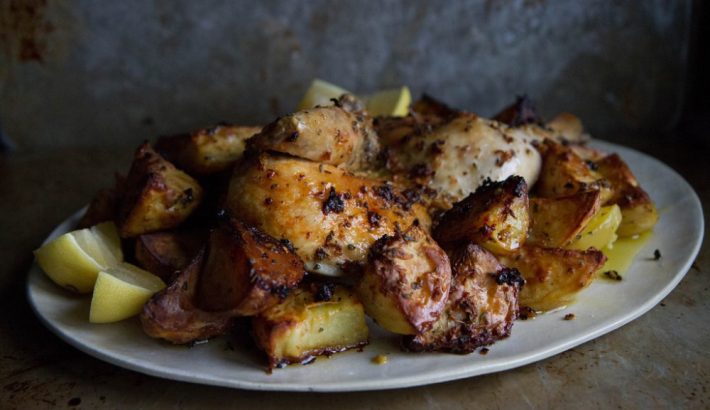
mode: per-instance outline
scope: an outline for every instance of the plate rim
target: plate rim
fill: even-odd
[[[370,391],[412,387],[439,383],[499,372],[527,365],[556,355],[613,331],[638,318],[648,312],[672,291],[686,275],[699,252],[703,242],[705,221],[701,202],[692,185],[675,170],[657,158],[632,148],[601,140],[595,139],[591,143],[611,152],[618,149],[630,151],[642,157],[644,161],[649,161],[683,183],[690,194],[690,198],[694,208],[699,211],[698,236],[687,259],[673,277],[660,291],[634,309],[632,313],[610,321],[601,323],[582,335],[530,354],[522,353],[512,356],[508,356],[482,367],[478,366],[422,375],[401,376],[385,380],[374,380],[348,381],[325,385],[310,385],[306,383],[265,383],[239,379],[224,380],[167,368],[162,365],[145,366],[132,359],[108,352],[84,343],[59,327],[41,312],[34,297],[33,275],[42,275],[41,271],[34,260],[27,276],[25,293],[32,310],[44,325],[62,340],[80,351],[105,362],[134,371],[156,377],[179,381],[224,387],[261,391],[330,392]],[[59,223],[44,240],[42,245],[60,234],[66,232],[65,226],[77,222],[87,207],[85,206]]]

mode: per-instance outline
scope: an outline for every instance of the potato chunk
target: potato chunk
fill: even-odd
[[[597,190],[601,191],[603,204],[611,196],[610,183],[603,176],[591,169],[589,165],[570,148],[547,139],[537,146],[542,155],[542,167],[539,178],[535,187],[535,193],[542,197],[559,197],[572,195],[581,191]]]
[[[501,262],[506,266],[518,269],[524,278],[526,283],[520,294],[519,304],[540,311],[544,311],[562,306],[572,301],[576,293],[583,289],[592,282],[594,273],[602,267],[606,258],[600,250],[590,249],[584,251],[532,246],[525,246],[514,253],[500,258]]]
[[[367,313],[382,327],[395,333],[406,334],[414,334],[426,329],[438,318],[448,295],[451,279],[451,270],[448,257],[420,226],[414,225],[405,232],[380,238],[373,246],[362,278],[357,288],[357,292],[365,307]]]
[[[305,273],[303,263],[287,246],[254,227],[248,226],[235,218],[225,217],[221,224],[211,232],[208,244],[208,255],[200,280],[197,293],[199,306],[208,311],[219,311],[230,310],[240,316],[252,316],[284,299],[290,290],[296,287]]]
[[[228,170],[241,158],[246,146],[246,140],[259,132],[262,127],[256,126],[219,125],[211,128],[202,129],[192,133],[160,138],[156,144],[156,150],[182,169],[193,175],[207,175]]]
[[[300,288],[293,292],[282,302],[264,311],[252,319],[253,335],[258,347],[266,353],[270,368],[283,367],[292,363],[308,363],[316,357],[367,345],[369,335],[362,304],[358,300],[353,292],[340,285],[324,284],[312,284]]]
[[[206,233],[199,230],[191,230],[167,231],[144,234],[137,237],[135,243],[135,258],[141,267],[167,281],[173,276],[175,272],[184,269],[197,254],[206,242]]]
[[[454,250],[450,255],[452,266],[453,278],[447,302],[439,318],[432,327],[412,337],[405,337],[404,346],[413,351],[440,351],[456,353],[469,353],[481,346],[487,345],[508,336],[518,311],[518,294],[524,282],[517,270],[506,268],[499,263],[495,256],[479,246],[470,243]]]
[[[642,233],[652,228],[658,220],[658,213],[648,194],[640,187],[637,180],[626,163],[616,154],[612,154],[597,162],[598,172],[610,181],[613,193],[607,203],[619,205],[622,215],[622,220],[617,232],[620,237],[627,237]]]
[[[597,191],[579,192],[569,196],[553,198],[530,198],[530,229],[526,244],[547,247],[565,247],[575,240],[601,208],[601,193]]]
[[[208,339],[226,333],[232,323],[233,314],[229,311],[215,312],[206,312],[195,305],[195,295],[200,273],[204,260],[204,251],[201,251],[185,269],[181,271],[172,283],[166,288],[154,295],[144,306],[140,316],[141,325],[145,333],[152,337],[163,339],[176,344],[183,344]]]
[[[144,143],[137,150],[125,184],[126,190],[120,206],[118,220],[119,231],[122,237],[132,237],[145,233],[172,228],[182,223],[198,206],[202,200],[203,190],[197,181],[177,168],[154,151],[148,144]]]
[[[518,248],[525,242],[529,225],[529,215],[527,189],[527,184],[521,176],[511,176],[504,181],[498,182],[486,182],[473,193],[461,201],[455,204],[453,208],[446,212],[433,232],[433,237],[445,247],[458,242],[473,242],[481,245],[494,253],[510,252]]]

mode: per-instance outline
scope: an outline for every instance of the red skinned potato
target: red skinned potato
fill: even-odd
[[[382,327],[395,333],[404,334],[415,334],[427,328],[437,319],[446,302],[451,280],[451,269],[447,255],[429,236],[419,225],[413,225],[406,231],[397,233],[393,236],[383,236],[373,246],[361,280],[356,290],[365,307],[366,312]]]
[[[287,296],[290,290],[296,287],[302,279],[305,272],[303,262],[288,246],[255,228],[226,215],[217,228],[211,232],[208,244],[208,252],[198,289],[198,302],[201,307],[209,311],[217,311],[230,310],[241,316],[252,316],[276,304]]]

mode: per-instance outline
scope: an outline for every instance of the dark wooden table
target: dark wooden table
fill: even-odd
[[[130,161],[131,148],[66,148],[49,152],[16,153],[0,155],[0,259],[3,263],[0,273],[0,349],[0,408],[179,408],[204,408],[213,407],[271,409],[324,408],[335,409],[368,408],[410,409],[415,408],[618,408],[709,408],[710,401],[710,250],[706,240],[693,267],[675,290],[659,305],[637,320],[611,333],[544,361],[501,373],[423,387],[386,391],[338,394],[272,393],[235,390],[163,380],[119,368],[88,356],[67,345],[42,326],[29,307],[25,295],[25,277],[32,260],[32,252],[57,224],[86,203],[96,190],[111,183],[113,171],[125,171]],[[680,172],[695,188],[704,204],[710,203],[710,149],[669,142],[639,148],[661,159]],[[706,221],[709,208],[704,206]]]

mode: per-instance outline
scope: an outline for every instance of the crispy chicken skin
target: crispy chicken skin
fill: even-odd
[[[197,299],[200,307],[210,311],[221,311],[230,310],[239,316],[252,316],[274,305],[286,297],[290,290],[296,287],[305,274],[303,263],[289,247],[257,229],[231,217],[225,216],[217,228],[212,231],[209,237],[207,258],[199,281]]]
[[[477,245],[470,243],[455,249],[449,253],[453,277],[450,292],[445,306],[439,318],[430,329],[411,337],[405,337],[403,341],[405,348],[412,351],[438,351],[465,354],[473,351],[480,346],[488,345],[509,335],[518,310],[518,294],[524,282],[516,270],[506,268],[499,263],[495,256]]]
[[[297,112],[280,118],[269,124],[249,141],[249,146],[258,151],[274,151],[317,162],[333,165],[340,165],[351,170],[360,170],[374,167],[379,153],[379,145],[376,134],[372,127],[372,120],[364,111],[361,105],[353,96],[346,94],[339,99],[334,106],[318,107]]]
[[[180,272],[169,286],[156,294],[145,304],[140,316],[140,320],[145,333],[152,337],[163,339],[176,344],[183,344],[201,340],[205,340],[226,333],[231,324],[232,313],[227,311],[217,312],[208,312],[196,307],[195,296],[199,277],[204,261],[204,251],[201,251],[198,255],[184,270]]]
[[[356,289],[358,295],[365,306],[366,312],[382,327],[393,332],[403,334],[415,334],[428,328],[439,316],[448,296],[451,279],[451,269],[449,259],[446,254],[419,225],[414,225],[404,232],[397,232],[394,236],[385,235],[373,245],[362,277]]]
[[[460,113],[443,123],[432,127],[430,132],[414,132],[403,137],[387,147],[387,167],[391,171],[437,191],[444,202],[457,202],[476,190],[485,180],[500,181],[512,175],[522,176],[530,187],[536,181],[541,165],[540,155],[523,133],[513,134],[506,125],[468,113]]]
[[[230,183],[226,206],[230,213],[276,238],[289,240],[310,271],[334,275],[342,274],[343,265],[364,262],[371,244],[384,235],[394,233],[398,227],[403,230],[408,228],[416,219],[426,231],[430,226],[430,219],[426,210],[418,201],[417,193],[411,190],[403,190],[396,185],[378,180],[355,176],[347,171],[337,167],[294,158],[262,153],[236,168]]]

